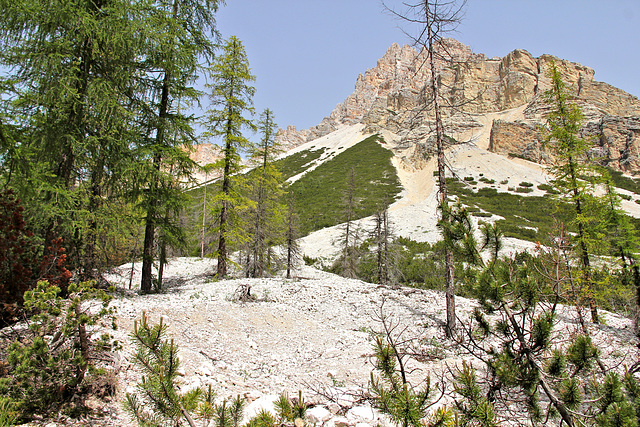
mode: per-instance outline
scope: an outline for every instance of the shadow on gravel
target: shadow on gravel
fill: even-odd
[[[163,284],[161,292],[174,292],[172,293],[179,292],[180,288],[191,282],[203,282],[212,277],[212,274],[201,274],[187,278],[179,277],[175,277],[167,278],[163,279]]]

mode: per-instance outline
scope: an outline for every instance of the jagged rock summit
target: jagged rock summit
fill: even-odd
[[[488,58],[483,54],[473,53],[469,47],[453,39],[444,39],[436,49],[440,56],[446,56],[453,61],[438,60],[437,65],[442,92],[446,133],[459,142],[476,142],[486,135],[482,142],[492,151],[502,154],[514,154],[538,162],[548,161],[549,157],[542,148],[539,130],[548,111],[542,94],[549,88],[548,70],[553,61],[558,66],[566,83],[573,89],[577,102],[585,115],[584,135],[596,137],[603,162],[611,167],[633,173],[640,172],[640,99],[606,83],[596,81],[594,69],[546,54],[536,58],[525,50],[517,49],[502,58]],[[292,126],[280,131],[278,138],[285,147],[292,148],[319,138],[347,125],[363,124],[365,133],[391,133],[399,137],[402,146],[419,145],[427,154],[434,150],[428,139],[432,129],[433,113],[427,88],[431,78],[430,69],[425,65],[426,53],[405,45],[393,44],[375,66],[357,77],[354,92],[350,95],[316,126],[301,131]],[[513,112],[507,117],[496,113]]]

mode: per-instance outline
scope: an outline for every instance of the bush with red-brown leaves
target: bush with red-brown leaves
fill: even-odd
[[[33,234],[28,228],[23,216],[24,209],[12,190],[5,190],[0,193],[0,327],[17,321],[22,309],[24,293],[34,287],[38,280],[45,280],[61,289],[61,295],[65,295],[72,275],[65,265],[67,256],[63,244],[62,238],[53,239],[44,251],[44,255],[40,255],[42,251]]]
[[[20,201],[16,198],[12,190],[5,190],[0,195],[0,325],[14,322],[22,306],[24,292],[28,290],[35,285],[34,276],[34,267],[38,268],[36,261],[38,247],[33,235],[27,228],[23,215],[24,208],[20,205]]]

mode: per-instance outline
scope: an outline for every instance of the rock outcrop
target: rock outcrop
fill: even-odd
[[[539,162],[548,162],[550,158],[540,145],[541,137],[537,131],[544,123],[549,110],[543,94],[551,86],[547,72],[553,62],[559,69],[565,82],[574,92],[576,101],[585,115],[585,134],[595,136],[600,145],[599,152],[606,156],[602,162],[616,168],[631,172],[640,171],[638,128],[640,117],[640,102],[638,98],[608,84],[594,81],[594,69],[549,55],[534,58],[527,50],[516,49],[502,58],[488,58],[483,54],[473,53],[469,47],[455,40],[445,38],[437,48],[440,55],[448,54],[452,61],[437,61],[438,76],[442,94],[443,115],[447,134],[459,141],[467,140],[469,135],[480,132],[485,125],[491,126],[490,148],[500,153],[508,153]],[[279,132],[278,140],[289,148],[319,138],[343,126],[358,123],[364,124],[366,133],[388,131],[398,135],[403,146],[414,144],[430,145],[430,136],[433,132],[433,116],[429,88],[431,73],[426,63],[426,53],[418,51],[412,47],[393,44],[373,68],[358,76],[354,92],[318,125],[309,129],[299,130],[292,126]],[[522,107],[524,113],[508,120],[495,120],[492,125],[486,125],[483,116]],[[421,151],[431,153],[433,147],[423,147]]]

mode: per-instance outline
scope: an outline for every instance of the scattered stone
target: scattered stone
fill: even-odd
[[[307,410],[306,415],[310,423],[315,424],[322,424],[328,420],[332,417],[332,413],[326,408],[322,406],[316,406]]]

